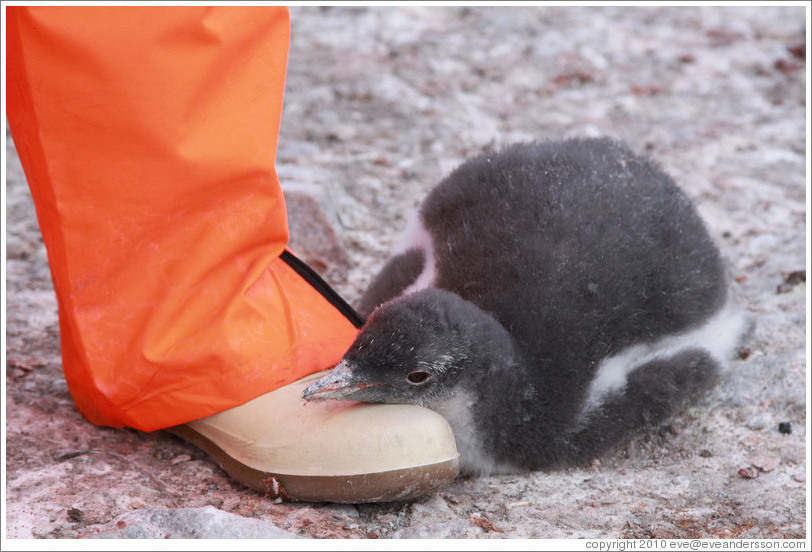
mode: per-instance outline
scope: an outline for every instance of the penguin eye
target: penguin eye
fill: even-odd
[[[407,379],[410,383],[415,384],[420,384],[424,382],[429,379],[431,373],[424,371],[416,371],[408,374]]]

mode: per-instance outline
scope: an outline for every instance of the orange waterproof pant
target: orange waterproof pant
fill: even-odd
[[[63,366],[68,385],[79,411],[94,424],[152,431],[196,419],[233,407],[337,362],[358,331],[350,309],[286,250],[288,236],[286,210],[274,163],[280,122],[290,29],[287,9],[271,7],[11,7],[7,8],[7,113],[10,126],[33,196],[58,299]]]

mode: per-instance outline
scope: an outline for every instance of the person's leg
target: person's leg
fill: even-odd
[[[288,11],[274,8],[186,8],[151,7],[61,8],[9,8],[8,116],[14,139],[32,189],[58,295],[66,379],[79,409],[92,422],[148,431],[196,419],[239,404],[335,363],[354,335],[355,327],[278,259],[288,242],[285,207],[274,166],[289,36]]]
[[[267,7],[10,7],[7,11],[7,110],[10,127],[33,195],[57,293],[64,369],[69,388],[79,410],[92,423],[151,431],[190,422],[231,409],[335,364],[356,335],[357,323],[345,307],[309,281],[285,249],[288,237],[285,207],[274,164],[288,50],[289,20],[287,9]],[[266,420],[271,428],[281,420]]]

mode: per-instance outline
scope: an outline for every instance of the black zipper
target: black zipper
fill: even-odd
[[[332,305],[351,323],[357,328],[361,328],[365,322],[364,318],[353,309],[330,285],[325,282],[317,272],[287,249],[282,252],[279,258],[283,261],[307,282]]]

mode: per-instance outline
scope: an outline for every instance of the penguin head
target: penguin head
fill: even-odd
[[[430,405],[448,397],[475,372],[470,369],[473,360],[471,345],[482,315],[489,317],[472,304],[449,292],[433,287],[389,301],[378,307],[370,316],[357,337],[338,365],[328,374],[304,390],[303,397],[308,400],[327,399],[339,399],[381,403]]]

